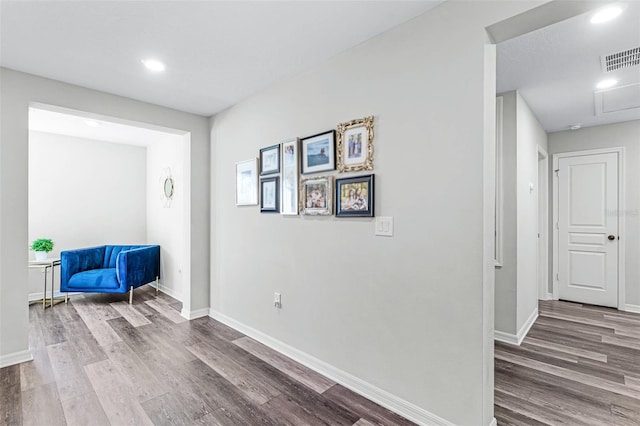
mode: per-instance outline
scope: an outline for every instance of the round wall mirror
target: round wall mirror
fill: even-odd
[[[174,183],[172,177],[167,177],[164,181],[164,195],[166,199],[172,199],[174,192]]]

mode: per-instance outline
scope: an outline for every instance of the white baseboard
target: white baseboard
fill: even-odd
[[[191,311],[187,311],[183,308],[181,311],[181,316],[186,319],[188,320],[192,320],[203,317],[208,316],[209,316],[209,308],[204,308],[196,310]]]
[[[489,426],[498,426],[497,419],[494,417],[491,422]]]
[[[344,386],[374,402],[400,415],[421,425],[452,426],[453,424],[442,418],[369,383],[310,355],[269,336],[262,332],[241,323],[225,315],[214,310],[209,310],[209,316],[233,328],[319,373]]]
[[[536,308],[517,333],[517,334],[508,333],[494,330],[494,339],[501,342],[514,345],[520,346],[522,342],[535,322],[538,317],[538,308]]]
[[[25,350],[23,351],[15,352],[11,354],[4,355],[0,355],[0,368],[6,367],[25,362],[32,361],[33,357],[29,350]]]
[[[640,313],[640,305],[638,305],[626,304],[624,310],[627,312],[636,313]]]
[[[543,297],[538,300],[553,300],[553,296],[552,293],[545,293]]]
[[[159,286],[158,290],[181,302],[182,302],[182,294],[181,294],[176,290],[163,284],[162,281],[159,284]],[[155,282],[149,284],[154,288],[156,287]]]
[[[494,339],[497,341],[504,343],[515,345],[519,345],[517,336],[516,335],[512,333],[508,333],[496,330],[494,330]]]

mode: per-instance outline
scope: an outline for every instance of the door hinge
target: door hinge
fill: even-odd
[[[560,274],[556,273],[556,281],[560,282],[559,281],[559,275]]]
[[[556,229],[559,230],[559,222],[556,222]]]

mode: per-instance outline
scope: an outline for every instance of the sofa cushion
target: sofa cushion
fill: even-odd
[[[104,269],[96,269],[77,273],[71,276],[68,283],[69,290],[75,289],[82,289],[86,291],[92,289],[115,289],[121,286],[120,285],[116,276],[116,268],[108,268]]]
[[[116,268],[117,257],[120,252],[137,248],[139,248],[142,246],[122,245],[107,245],[105,249],[103,265],[101,266],[104,268]]]

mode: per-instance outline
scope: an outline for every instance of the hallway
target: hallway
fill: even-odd
[[[559,301],[539,301],[539,317],[520,347],[496,342],[495,351],[495,416],[500,426],[505,425],[636,425],[640,424],[640,314],[622,312],[612,309]]]

